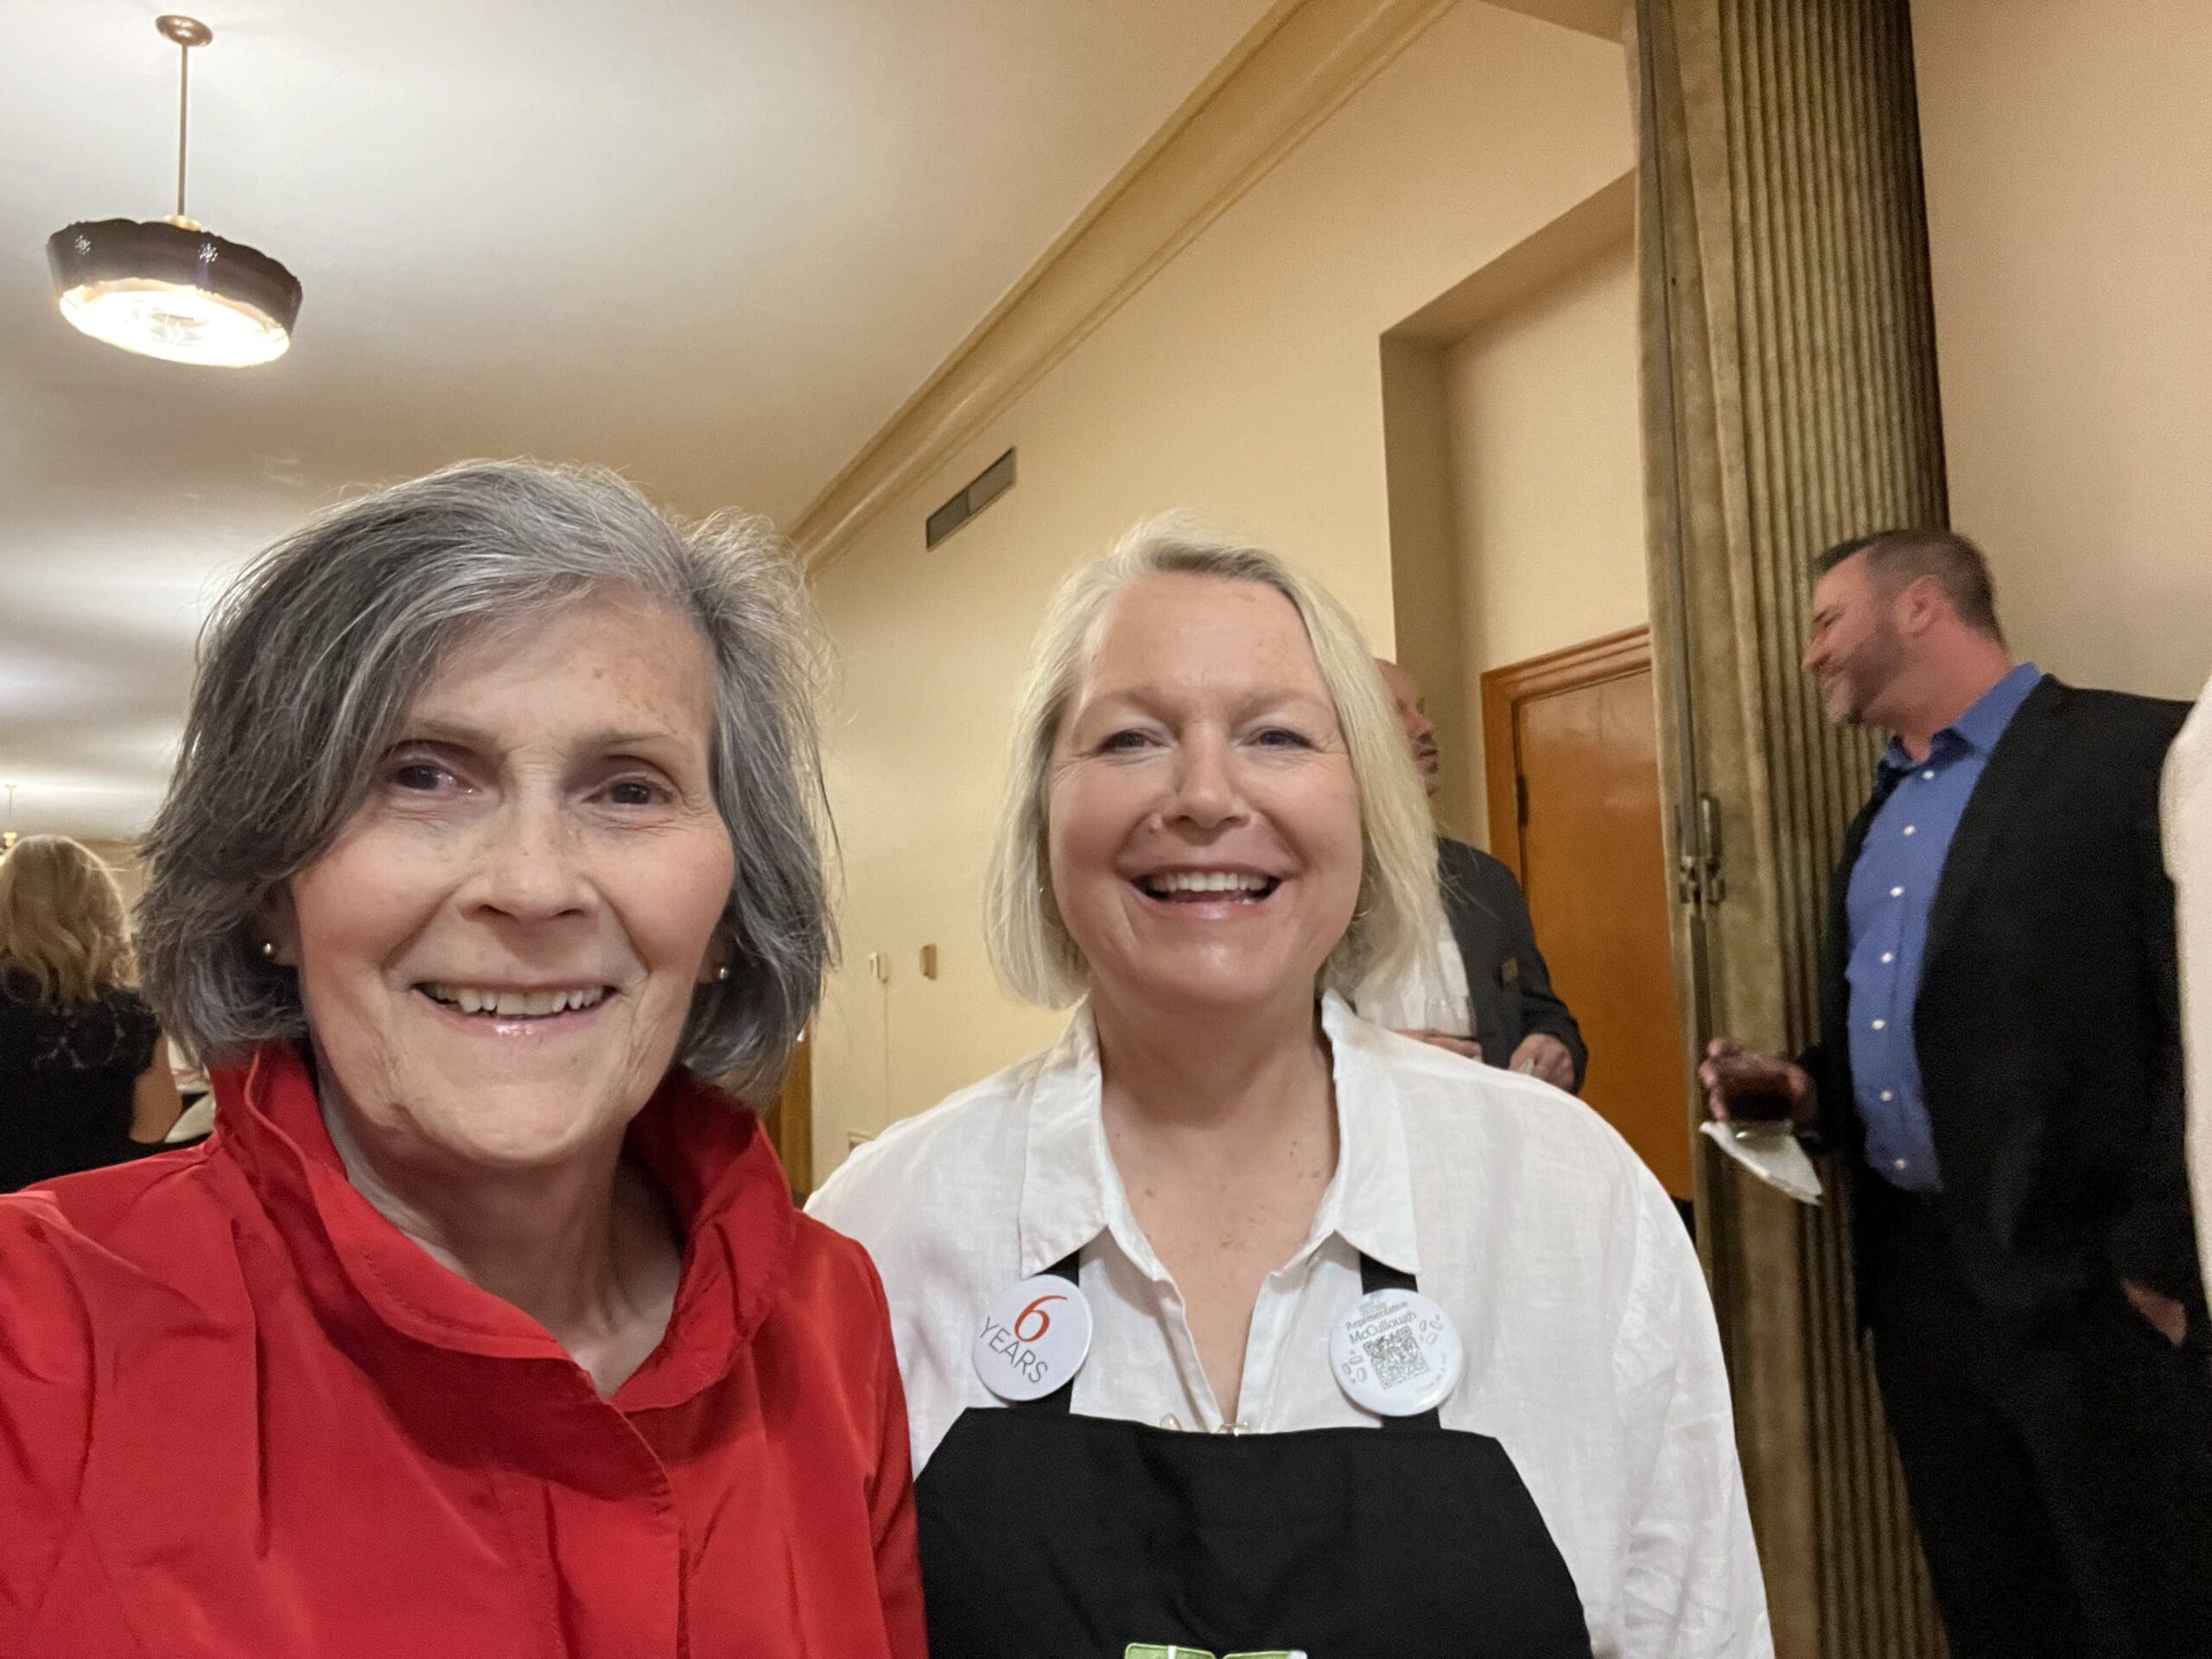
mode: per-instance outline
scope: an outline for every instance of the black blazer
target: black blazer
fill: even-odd
[[[2068,686],[2048,676],[2031,691],[1996,747],[1961,819],[1937,887],[1915,1015],[1915,1041],[1944,1190],[1936,1202],[1958,1240],[1961,1268],[1986,1306],[2035,1321],[2064,1314],[2124,1277],[2182,1300],[2203,1319],[2186,1179],[2173,892],[2162,864],[2158,806],[2162,761],[2187,711],[2185,704]],[[1880,1178],[1859,1166],[1860,1130],[1849,1068],[1847,889],[1873,812],[1872,802],[1852,824],[1832,887],[1822,957],[1821,1040],[1804,1058],[1819,1087],[1821,1139],[1849,1150],[1862,1236],[1880,1224]]]
[[[1500,1067],[1510,1066],[1514,1051],[1529,1033],[1543,1032],[1560,1039],[1573,1056],[1575,1089],[1581,1088],[1588,1056],[1578,1023],[1551,983],[1548,969],[1536,943],[1527,903],[1510,868],[1493,856],[1452,838],[1439,837],[1439,867],[1443,905],[1464,963],[1478,1039],[1485,1063]]]

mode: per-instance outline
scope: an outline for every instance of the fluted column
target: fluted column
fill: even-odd
[[[1691,867],[1676,929],[1688,1044],[1720,1031],[1789,1051],[1814,1034],[1818,941],[1842,830],[1870,784],[1872,740],[1830,728],[1801,668],[1813,555],[1844,537],[1888,525],[1944,522],[1943,470],[1907,0],[1639,0],[1630,40],[1643,136],[1640,197],[1654,619],[1670,804],[1669,851]],[[1698,1173],[1701,1238],[1725,1326],[1746,1469],[1783,1659],[1906,1659],[1942,1651],[1897,1475],[1855,1329],[1838,1170],[1823,1208],[1808,1211],[1744,1179],[1707,1149]]]

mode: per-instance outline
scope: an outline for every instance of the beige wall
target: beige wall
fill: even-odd
[[[144,886],[145,871],[138,858],[135,843],[128,841],[87,839],[83,843],[101,859],[118,882],[127,906],[135,904]]]
[[[2212,4],[2204,0],[1914,0],[1913,13],[1945,433],[1954,524],[1985,543],[1997,569],[2001,607],[2016,647],[2068,678],[2165,695],[2193,695],[2212,671]]]
[[[1458,711],[1466,795],[1446,804],[1446,816],[1479,844],[1486,844],[1479,674],[1637,625],[1647,619],[1635,261],[1632,243],[1623,240],[1482,326],[1446,354],[1443,374],[1452,460],[1453,530],[1459,556],[1463,707]]]
[[[1390,642],[1392,596],[1378,343],[1383,332],[1624,172],[1633,161],[1624,61],[1617,45],[1468,1],[1446,15],[1209,228],[988,429],[820,575],[817,589],[843,661],[842,711],[830,735],[832,793],[846,859],[845,965],[833,981],[815,1060],[818,1174],[835,1166],[848,1138],[923,1108],[1050,1038],[1060,1016],[1014,1007],[995,989],[981,954],[976,880],[998,785],[1009,703],[1043,599],[1056,577],[1141,515],[1190,505],[1305,562],[1348,602],[1380,648]],[[924,515],[1008,444],[1019,445],[1020,481],[1011,493],[931,553],[921,547]],[[931,941],[942,950],[941,977],[920,979],[916,952]],[[887,985],[869,976],[871,951],[889,961]]]

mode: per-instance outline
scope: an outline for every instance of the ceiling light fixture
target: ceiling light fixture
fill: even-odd
[[[155,20],[157,31],[181,48],[176,211],[162,219],[144,222],[112,219],[74,223],[48,238],[48,254],[61,314],[79,332],[127,351],[181,363],[238,367],[269,363],[287,350],[303,296],[300,283],[283,265],[257,250],[210,233],[185,214],[186,148],[190,51],[210,41],[213,32],[194,18],[168,14]]]

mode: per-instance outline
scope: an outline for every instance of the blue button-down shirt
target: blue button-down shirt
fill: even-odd
[[[1872,820],[1847,888],[1849,1022],[1848,1046],[1858,1111],[1866,1128],[1866,1157],[1876,1172],[1901,1189],[1926,1194],[1941,1190],[1941,1177],[1926,1110],[1914,1035],[1914,1011],[1923,970],[1931,906],[1955,830],[1998,741],[2043,674],[2032,664],[2016,666],[1955,721],[1934,734],[1926,760],[1915,763],[1894,739],[1880,760],[1877,791],[1888,793]]]

